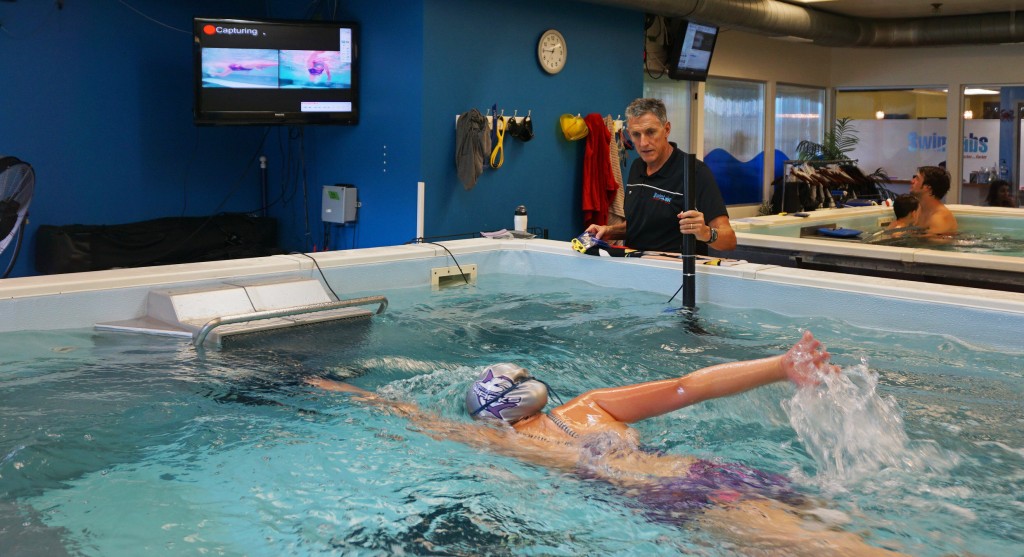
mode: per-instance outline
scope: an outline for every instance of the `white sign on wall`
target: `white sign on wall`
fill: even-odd
[[[939,165],[947,160],[948,156],[959,156],[959,152],[947,153],[946,120],[888,120],[853,120],[851,124],[860,140],[855,150],[846,155],[858,160],[858,167],[869,173],[881,168],[893,179],[909,180],[920,166]],[[968,181],[971,173],[986,168],[999,167],[999,120],[981,119],[964,121],[963,168],[963,180]]]

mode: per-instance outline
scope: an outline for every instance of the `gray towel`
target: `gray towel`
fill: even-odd
[[[456,152],[455,159],[458,175],[466,190],[472,189],[483,170],[484,159],[488,156],[491,150],[491,141],[489,136],[487,119],[476,109],[472,109],[459,116],[456,133]]]

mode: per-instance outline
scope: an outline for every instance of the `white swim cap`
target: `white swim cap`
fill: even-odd
[[[466,409],[474,419],[499,419],[512,423],[540,412],[548,401],[548,389],[544,383],[530,377],[526,369],[512,363],[502,363],[489,366],[469,388],[466,395]]]

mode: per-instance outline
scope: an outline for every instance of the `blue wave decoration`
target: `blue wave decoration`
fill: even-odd
[[[747,162],[741,162],[726,150],[718,148],[705,155],[704,161],[709,167],[713,173],[727,205],[738,204],[758,204],[762,202],[762,180],[764,165],[764,155],[763,151]]]

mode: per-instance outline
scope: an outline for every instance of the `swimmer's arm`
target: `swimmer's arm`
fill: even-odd
[[[408,418],[415,429],[439,441],[452,441],[517,457],[547,466],[569,470],[574,470],[578,457],[576,450],[560,444],[541,443],[528,437],[523,438],[510,428],[497,428],[479,424],[468,424],[445,419],[422,410],[416,404],[396,402],[351,384],[317,377],[310,377],[305,380],[307,384],[330,391],[352,393],[354,401],[366,403],[387,412],[395,412]]]
[[[707,400],[735,395],[759,387],[788,379],[799,385],[814,384],[817,380],[815,376],[816,371],[836,372],[837,368],[828,364],[829,354],[808,330],[797,344],[784,355],[754,360],[726,363],[704,368],[676,379],[663,380],[623,387],[595,390],[584,395],[618,421],[629,423],[660,415]],[[797,366],[797,357],[800,353],[810,355],[810,366]]]
[[[372,392],[346,382],[335,381],[319,377],[307,377],[305,383],[329,391],[350,393],[356,396],[354,400],[372,405],[379,408],[407,415],[412,415],[421,413],[419,407],[413,404],[393,401],[380,396]]]
[[[347,392],[355,394],[365,398],[379,398],[376,394],[346,382],[341,382],[318,377],[310,377],[305,379],[305,383],[326,390],[340,392]]]

